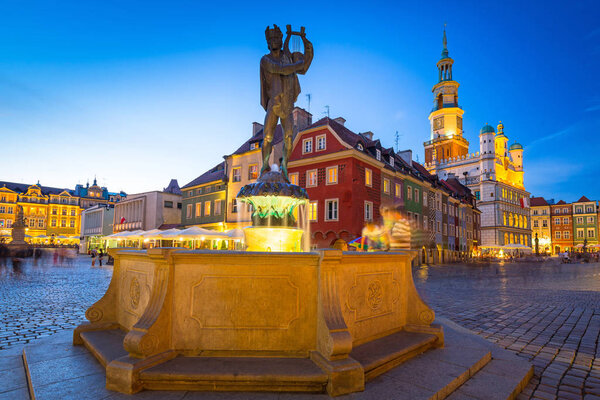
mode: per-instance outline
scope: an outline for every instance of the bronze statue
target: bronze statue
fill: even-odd
[[[293,128],[293,120],[292,113],[295,102],[300,92],[300,86],[296,73],[305,74],[311,64],[313,57],[313,45],[306,37],[303,26],[300,32],[293,32],[288,24],[285,42],[282,43],[283,35],[278,26],[274,24],[274,28],[267,27],[265,34],[270,53],[262,57],[260,64],[261,94],[261,104],[266,111],[266,115],[263,130],[264,134],[262,150],[263,164],[261,170],[261,177],[264,172],[270,171],[269,158],[272,151],[272,142],[275,129],[279,119],[284,132],[283,155],[281,166],[282,175],[288,182],[287,164],[292,151]],[[289,49],[289,41],[292,35],[297,35],[303,40],[304,54],[297,52],[291,53]]]

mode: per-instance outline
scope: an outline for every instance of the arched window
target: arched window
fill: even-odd
[[[437,98],[437,109],[442,109],[443,107],[443,95],[440,93]]]
[[[508,233],[505,233],[504,236],[504,242],[505,246],[507,244],[509,244],[509,237]]]

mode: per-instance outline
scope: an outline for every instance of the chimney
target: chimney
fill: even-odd
[[[335,121],[342,125],[343,127],[346,121],[343,117],[338,117],[333,120]]]
[[[406,164],[410,166],[412,165],[412,150],[405,150],[397,153]]]
[[[294,135],[301,131],[305,129],[312,124],[312,114],[302,108],[298,107],[294,107],[292,114],[293,116],[293,129]]]
[[[256,135],[262,128],[263,130],[263,125],[257,122],[253,122],[252,125],[252,137]]]
[[[372,141],[373,139],[373,132],[369,131],[365,132],[360,134],[362,135],[368,139]]]

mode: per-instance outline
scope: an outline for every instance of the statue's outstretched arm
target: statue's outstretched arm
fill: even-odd
[[[304,47],[304,64],[302,68],[298,73],[301,74],[305,74],[309,68],[312,62],[314,54],[314,51],[312,43],[305,37],[307,36],[302,36],[303,43]]]
[[[286,63],[278,62],[267,57],[263,57],[261,61],[261,66],[267,71],[274,74],[285,75],[289,75],[298,72],[303,69],[304,63],[302,60],[292,63]]]

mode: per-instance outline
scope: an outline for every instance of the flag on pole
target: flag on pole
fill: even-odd
[[[120,224],[124,224],[126,221],[125,217],[122,217],[120,221]]]
[[[528,198],[521,198],[520,201],[521,208],[530,208],[530,199]]]

